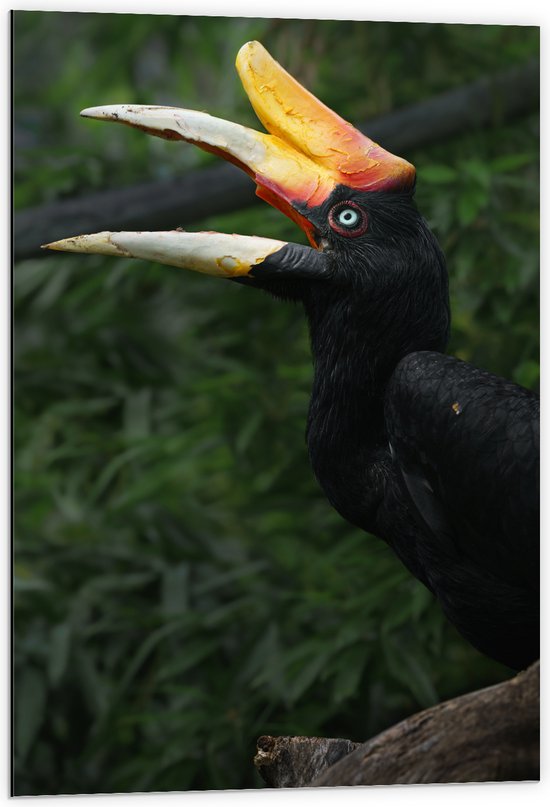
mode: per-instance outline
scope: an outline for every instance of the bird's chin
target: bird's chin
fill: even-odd
[[[322,252],[326,253],[332,251],[332,243],[325,237],[319,235],[318,240],[316,243],[318,249]]]

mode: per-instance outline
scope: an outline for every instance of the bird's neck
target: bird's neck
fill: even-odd
[[[364,298],[348,294],[334,298],[325,304],[305,304],[310,330],[314,369],[314,378],[307,427],[307,441],[312,467],[327,497],[339,512],[351,522],[372,530],[391,466],[391,461],[384,419],[384,396],[390,377],[401,358],[415,350],[443,350],[447,339],[419,326],[414,314],[411,321],[401,315],[403,308],[396,305],[395,297],[384,295],[384,299]]]
[[[376,481],[378,463],[384,460],[386,445],[383,412],[383,396],[390,369],[385,361],[383,367],[377,359],[378,341],[375,334],[365,333],[363,317],[342,299],[322,313],[308,311],[314,367],[314,377],[307,426],[307,441],[312,467],[329,500],[346,518],[355,523],[364,520],[363,510],[372,510],[378,497]],[[399,358],[396,354],[391,363],[395,366]]]

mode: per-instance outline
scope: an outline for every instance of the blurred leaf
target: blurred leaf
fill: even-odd
[[[46,685],[42,674],[36,667],[26,667],[17,676],[17,684],[15,692],[15,748],[21,762],[25,761],[45,717],[46,695]]]
[[[535,154],[512,154],[499,157],[491,161],[490,166],[492,172],[496,174],[516,171],[524,166],[533,163]]]
[[[430,164],[422,167],[421,172],[421,180],[429,183],[436,184],[446,184],[456,182],[458,175],[457,171],[449,166],[443,165]]]
[[[49,680],[53,686],[57,686],[60,682],[66,669],[69,655],[71,636],[71,626],[66,623],[61,623],[53,628],[50,635],[50,647],[48,673]]]
[[[528,360],[521,363],[514,371],[514,381],[528,388],[533,388],[537,386],[540,376],[540,366],[538,362],[533,360]]]
[[[185,611],[188,607],[189,595],[189,584],[190,570],[188,562],[178,564],[172,568],[168,568],[164,571],[162,579],[162,606],[164,614],[168,617],[176,615]]]
[[[439,700],[430,675],[422,658],[411,653],[402,645],[398,645],[391,637],[384,639],[383,647],[390,671],[394,677],[410,689],[420,707],[427,708],[433,705]]]
[[[299,653],[303,661],[300,665],[297,675],[294,676],[290,682],[287,695],[289,703],[292,704],[296,702],[312,684],[324,668],[331,651],[324,642],[322,643],[317,640],[312,641],[304,641],[300,648]]]
[[[130,440],[142,438],[149,436],[151,429],[150,421],[151,401],[151,391],[148,387],[138,391],[134,391],[127,396],[125,404],[124,423],[124,430],[126,439]]]
[[[469,226],[477,217],[483,208],[487,205],[488,199],[488,195],[481,187],[467,186],[459,193],[457,204],[457,210],[459,223],[464,227]]]
[[[351,697],[358,691],[368,655],[368,645],[365,643],[347,649],[343,651],[334,685],[334,696],[337,703],[340,703]]]

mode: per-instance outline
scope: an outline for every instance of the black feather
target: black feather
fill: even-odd
[[[436,595],[449,619],[477,649],[514,668],[522,668],[539,656],[538,399],[534,393],[444,354],[450,324],[447,273],[441,249],[407,193],[359,193],[340,187],[325,204],[307,215],[322,236],[330,240],[331,279],[299,286],[309,323],[315,371],[307,430],[307,440],[313,469],[331,503],[347,520],[383,538],[411,571]],[[331,233],[327,223],[330,207],[346,197],[363,206],[369,218],[369,230],[359,238],[347,238]]]

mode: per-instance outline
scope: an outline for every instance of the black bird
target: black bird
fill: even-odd
[[[415,168],[406,161],[387,152],[317,100],[277,64],[258,42],[242,46],[236,66],[255,111],[270,134],[261,133],[199,112],[162,107],[121,105],[84,110],[82,116],[122,122],[161,137],[189,141],[240,166],[256,181],[258,195],[292,218],[307,232],[311,247],[259,238],[211,233],[103,233],[74,237],[47,246],[56,249],[144,258],[229,278],[303,304],[310,329],[315,371],[307,425],[307,442],[313,470],[330,502],[346,520],[384,539],[411,572],[435,594],[449,620],[480,651],[517,670],[539,658],[538,439],[539,398],[530,391],[445,354],[450,324],[447,269],[438,243],[414,205]]]

